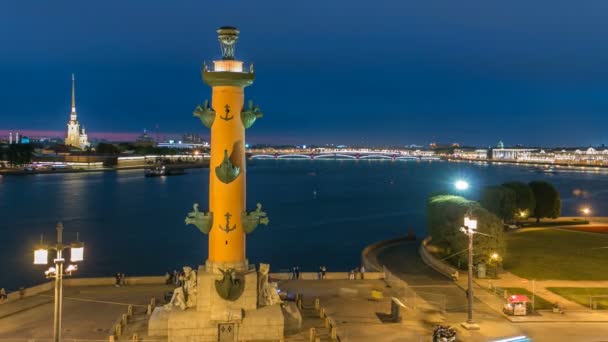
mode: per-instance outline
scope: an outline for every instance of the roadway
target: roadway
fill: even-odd
[[[480,331],[467,331],[459,327],[459,323],[466,321],[466,296],[464,291],[451,280],[438,274],[423,263],[418,254],[418,243],[403,243],[390,245],[375,251],[375,258],[390,271],[405,281],[409,286],[409,290],[416,292],[419,296],[432,304],[442,303],[438,298],[445,297],[445,323],[457,327],[459,339],[466,341],[491,341],[510,336],[527,335],[535,341],[562,341],[566,342],[583,341],[608,341],[608,324],[604,323],[578,322],[546,322],[512,323],[494,309],[476,299],[474,303],[474,318],[481,326]],[[480,292],[479,295],[489,295]]]

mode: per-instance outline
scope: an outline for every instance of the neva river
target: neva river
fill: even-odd
[[[528,181],[542,179],[552,182],[561,192],[564,215],[578,215],[578,208],[585,203],[591,205],[596,215],[608,215],[608,173],[561,172],[556,174],[540,174],[527,167],[446,162],[334,161],[257,160],[248,163],[248,207],[253,210],[257,201],[261,202],[270,219],[269,226],[259,226],[255,232],[247,237],[247,255],[251,263],[269,262],[275,272],[298,264],[303,270],[315,270],[322,264],[330,270],[349,270],[359,264],[361,250],[370,243],[406,234],[411,228],[419,235],[425,235],[425,204],[429,194],[452,190],[452,183],[459,178],[467,179],[472,185],[466,196],[476,200],[480,187],[512,180]],[[184,219],[194,202],[199,202],[201,210],[207,209],[208,169],[188,170],[188,175],[163,178],[144,178],[142,170],[98,173],[41,175],[18,177],[0,177],[0,257],[3,261],[0,273],[0,286],[10,290],[44,281],[43,267],[33,265],[32,249],[42,233],[47,241],[55,241],[55,223],[60,220],[64,223],[64,241],[75,241],[77,231],[85,244],[85,261],[79,267],[78,276],[110,276],[118,271],[131,275],[155,275],[187,265],[197,266],[204,263],[207,255],[207,238],[193,226],[185,226]],[[583,190],[585,198],[574,196],[575,190]]]

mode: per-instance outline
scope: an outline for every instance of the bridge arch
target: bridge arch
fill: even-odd
[[[255,155],[251,156],[251,159],[275,159],[275,157],[274,155],[262,154],[258,154],[260,155]]]
[[[279,154],[278,159],[291,159],[289,158],[296,159],[310,159],[312,158],[308,155],[298,154],[283,154],[285,155],[280,155]]]
[[[359,159],[361,160],[392,160],[393,158],[393,157],[385,155],[379,154],[373,154],[371,155],[360,156]]]
[[[335,153],[330,153],[332,154],[322,154],[316,155],[315,154],[314,159],[357,159],[356,157],[352,155]]]

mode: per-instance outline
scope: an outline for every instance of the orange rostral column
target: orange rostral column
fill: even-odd
[[[252,84],[255,77],[252,65],[245,70],[242,61],[235,60],[234,53],[239,31],[232,27],[221,27],[218,32],[223,58],[213,62],[213,67],[203,66],[202,80],[212,88],[211,107],[208,100],[203,106],[198,105],[193,114],[200,118],[203,124],[211,129],[211,147],[209,185],[209,212],[199,212],[197,203],[186,219],[186,224],[194,224],[204,233],[209,235],[209,254],[207,262],[208,271],[219,269],[233,269],[239,271],[247,270],[248,264],[246,253],[246,234],[252,232],[259,223],[268,224],[268,219],[258,203],[257,210],[246,213],[246,179],[245,132],[262,114],[259,108],[250,102],[248,108],[244,108],[244,88]]]

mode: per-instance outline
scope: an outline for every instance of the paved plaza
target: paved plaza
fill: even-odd
[[[280,282],[280,289],[290,294],[302,293],[304,300],[302,331],[286,333],[285,341],[308,341],[309,329],[314,326],[322,342],[331,340],[330,333],[314,308],[314,300],[318,298],[327,315],[335,322],[338,335],[342,341],[430,341],[432,328],[437,323],[448,324],[456,327],[460,341],[491,341],[510,336],[527,335],[535,341],[608,341],[608,324],[588,322],[549,322],[543,321],[511,322],[487,303],[481,288],[476,290],[479,295],[475,302],[475,319],[481,326],[480,331],[466,331],[458,325],[466,319],[466,299],[462,287],[428,268],[420,259],[417,252],[418,244],[414,242],[403,242],[382,247],[369,256],[399,278],[399,282],[380,280],[289,280]],[[156,285],[129,285],[121,287],[108,286],[67,286],[64,291],[63,338],[67,340],[90,340],[107,341],[113,327],[129,305],[133,305],[135,313],[121,339],[126,340],[135,332],[145,341],[163,341],[162,338],[150,338],[146,335],[147,320],[146,307],[152,297],[156,297],[157,305],[164,304],[164,294],[174,286]],[[52,323],[53,311],[52,292],[46,292],[38,295],[0,305],[0,342],[43,341],[52,338]],[[403,320],[398,323],[388,321],[391,297],[397,298],[408,307],[402,310]],[[371,299],[372,290],[383,292],[382,298]],[[568,320],[578,319],[574,313],[561,316]]]
[[[123,313],[127,312],[128,305],[133,304],[136,318],[145,316],[146,307],[152,297],[156,297],[160,304],[164,293],[173,287],[162,285],[135,285],[122,287],[106,286],[92,286],[64,287],[63,318],[62,335],[63,339],[79,339],[106,340],[110,334],[110,330]],[[0,339],[22,340],[37,339],[52,339],[53,323],[53,291],[0,305]]]

